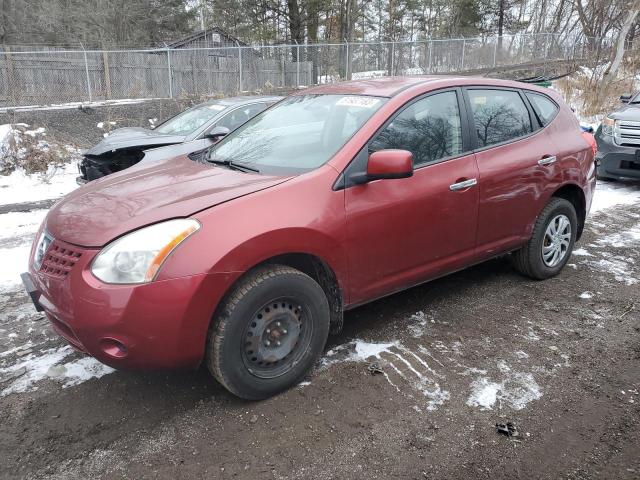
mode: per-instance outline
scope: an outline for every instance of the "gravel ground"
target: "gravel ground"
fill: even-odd
[[[331,339],[323,360],[303,384],[270,400],[252,403],[239,400],[218,386],[205,371],[164,374],[114,371],[63,346],[12,279],[0,273],[0,478],[236,478],[317,479],[408,478],[412,479],[523,478],[640,478],[640,219],[639,184],[603,186],[628,200],[628,205],[607,206],[592,214],[578,249],[560,276],[540,283],[517,275],[504,257],[353,310],[346,315],[345,331]],[[0,261],[8,261],[24,249],[45,211],[1,214]],[[519,434],[511,438],[496,432],[495,423],[513,422]]]

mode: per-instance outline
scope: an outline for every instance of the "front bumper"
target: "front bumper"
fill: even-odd
[[[45,313],[55,331],[77,349],[114,368],[139,369],[168,369],[197,368],[204,356],[208,327],[218,301],[222,296],[229,279],[226,274],[202,274],[136,285],[111,285],[102,283],[91,274],[88,268],[98,251],[80,248],[55,240],[59,247],[71,249],[80,256],[66,276],[56,275],[30,269],[28,277],[33,282],[32,297]]]
[[[596,155],[597,169],[597,173],[599,177],[620,179],[618,178],[640,178],[640,148],[636,148],[627,146],[621,146],[614,143],[612,137],[604,135],[598,130],[596,138],[598,149]]]

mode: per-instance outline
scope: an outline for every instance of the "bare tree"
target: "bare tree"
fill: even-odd
[[[633,0],[629,6],[628,12],[618,34],[614,56],[612,62],[606,70],[603,77],[602,85],[608,85],[611,81],[615,79],[623,58],[627,36],[635,22],[640,10],[640,0]]]

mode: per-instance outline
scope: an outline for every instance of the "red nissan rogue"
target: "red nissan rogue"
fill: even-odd
[[[554,91],[516,82],[466,77],[405,77],[347,82],[297,92],[246,123],[204,154],[139,165],[82,187],[55,204],[38,232],[23,280],[37,308],[44,310],[55,331],[78,349],[117,369],[196,368],[204,362],[221,385],[242,398],[262,399],[300,382],[321,354],[329,333],[340,330],[345,310],[509,252],[518,271],[537,280],[554,276],[565,266],[582,231],[595,187],[594,155],[570,109]]]

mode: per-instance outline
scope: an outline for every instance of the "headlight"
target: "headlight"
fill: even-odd
[[[153,280],[163,263],[177,246],[200,228],[200,223],[193,219],[175,219],[149,226],[128,234],[114,241],[102,250],[94,260],[90,270],[99,279],[107,283],[125,284],[146,283]]]
[[[44,228],[43,228],[37,242],[34,254],[33,263],[33,267],[35,271],[41,270],[40,269],[46,253],[52,241],[52,237],[48,234]]]
[[[605,117],[602,122],[602,133],[605,135],[610,135],[610,136],[614,135],[614,131],[616,126],[616,122],[615,120],[608,117]]]

